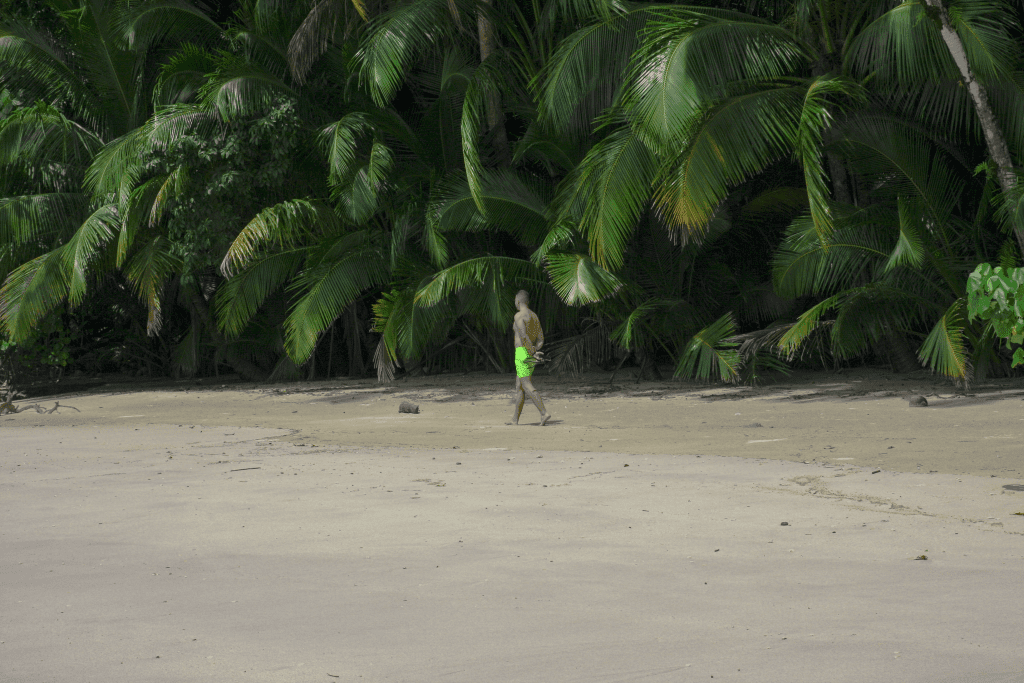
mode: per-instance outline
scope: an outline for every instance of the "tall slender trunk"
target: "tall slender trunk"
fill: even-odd
[[[266,372],[235,352],[231,344],[224,339],[214,321],[207,302],[195,287],[191,287],[189,293],[189,298],[193,311],[214,341],[224,349],[226,360],[239,375],[248,381],[265,381],[268,376]]]
[[[1013,161],[1002,130],[992,111],[985,88],[974,76],[963,43],[951,24],[948,12],[942,0],[925,0],[926,4],[935,10],[940,20],[940,34],[961,75],[963,82],[971,97],[981,124],[989,154],[997,167],[997,181],[1004,192],[1015,188],[1016,180],[1013,171]],[[1014,233],[1022,254],[1024,254],[1024,225],[1014,225]]]
[[[855,204],[848,180],[848,175],[842,163],[842,160],[835,154],[831,152],[827,152],[826,157],[829,167],[829,172],[832,182],[834,195],[836,200],[844,204],[851,205]]]
[[[511,155],[505,127],[500,94],[493,93],[487,96],[487,117],[488,131],[493,133],[497,151],[503,164],[508,164],[511,160]],[[486,61],[494,52],[496,48],[495,32],[493,23],[487,15],[485,10],[480,10],[478,14],[478,32],[481,62]],[[494,0],[480,0],[484,4],[490,6]]]
[[[362,352],[362,333],[357,308],[357,303],[353,302],[345,315],[344,332],[347,344],[349,365],[348,370],[349,377],[362,377],[365,373],[365,367]]]

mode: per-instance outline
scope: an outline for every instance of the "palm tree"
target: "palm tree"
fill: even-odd
[[[0,195],[0,239],[12,246],[3,263],[0,314],[0,329],[13,340],[28,338],[41,318],[65,302],[78,306],[97,274],[96,247],[111,240],[127,208],[108,193],[89,193],[84,182],[102,149],[142,126],[152,109],[151,93],[158,77],[159,57],[184,34],[199,40],[216,31],[216,25],[189,3],[151,3],[135,7],[128,3],[94,0],[81,3],[55,2],[57,28],[9,18],[0,23],[0,86],[16,94],[24,104],[3,121],[0,145],[3,185]],[[143,287],[141,278],[135,278],[136,286]]]
[[[910,2],[894,8],[883,2],[845,3],[822,1],[793,3],[791,19],[779,24],[753,15],[705,8],[672,6],[652,9],[614,105],[602,113],[604,135],[565,186],[560,216],[575,222],[599,265],[614,269],[621,264],[640,216],[652,205],[667,229],[684,241],[702,238],[712,218],[730,204],[743,184],[778,170],[780,163],[795,163],[801,171],[807,216],[794,223],[777,265],[776,286],[782,296],[828,296],[785,330],[768,330],[790,354],[823,325],[832,328],[833,350],[846,357],[886,342],[897,347],[906,334],[934,325],[921,354],[931,368],[964,379],[969,371],[957,333],[967,237],[957,240],[962,221],[954,210],[963,203],[964,151],[946,153],[957,141],[922,132],[921,127],[972,134],[975,124],[965,114],[970,100],[956,94],[949,56],[920,6]],[[960,13],[961,32],[970,33],[980,72],[991,76],[996,105],[1016,131],[1021,110],[1013,74],[1017,58],[1010,46],[1007,14],[991,18],[978,11]],[[881,243],[877,232],[861,235],[859,242],[873,242],[883,267],[872,271],[861,257],[848,264],[834,261],[844,246],[837,231],[864,227],[869,214],[887,237]],[[552,71],[542,95],[549,111],[567,111],[567,103],[581,100],[592,85],[567,68]],[[886,291],[854,296],[852,287],[881,286],[881,276],[897,278]],[[823,310],[840,308],[838,320],[820,321]],[[565,129],[569,119],[552,113],[550,123]],[[901,83],[897,93],[876,84]],[[939,94],[950,96],[946,107],[937,106]],[[595,24],[574,36],[580,43]]]
[[[510,155],[502,151],[505,137],[502,109],[517,111],[515,96],[521,95],[544,55],[523,53],[531,47],[543,52],[545,43],[525,31],[530,21],[518,7],[444,2],[399,3],[383,13],[362,12],[372,20],[362,29],[355,65],[371,98],[322,128],[334,212],[340,217],[328,233],[340,238],[359,233],[381,261],[360,281],[365,289],[386,273],[389,285],[374,309],[381,338],[375,360],[381,377],[390,375],[395,362],[413,363],[426,353],[434,364],[471,352],[498,370],[508,365],[498,348],[521,279],[543,284],[541,270],[527,259],[546,231],[545,181],[510,166]],[[316,288],[304,275],[294,279],[295,306],[286,324],[289,354],[298,362],[307,359],[319,338],[361,289],[354,281]],[[284,236],[299,232],[297,207],[280,205],[271,230],[254,221],[239,237],[224,263],[244,275],[262,259],[284,258]],[[290,42],[293,72],[302,78],[328,44],[324,25],[344,16],[344,4],[317,4]],[[501,52],[485,46],[498,37],[519,49]],[[332,255],[335,279],[355,272]],[[324,261],[317,272],[332,270]],[[480,31],[468,31],[470,19]]]
[[[322,158],[318,163],[314,135],[319,123],[328,119],[331,97],[308,88],[305,93],[289,81],[286,48],[302,7],[287,11],[254,3],[243,4],[227,37],[228,49],[216,51],[199,43],[183,44],[161,64],[149,89],[157,112],[120,136],[108,141],[91,161],[84,178],[86,195],[98,208],[59,248],[21,266],[8,280],[5,291],[13,305],[4,313],[10,329],[25,329],[65,297],[77,305],[90,279],[114,268],[125,276],[148,306],[150,335],[161,331],[167,299],[180,301],[191,317],[177,345],[174,362],[181,371],[194,372],[202,361],[202,347],[210,345],[245,377],[266,377],[275,363],[276,327],[265,323],[248,330],[218,323],[211,305],[223,280],[216,271],[220,258],[245,224],[237,216],[257,216],[267,204],[328,190]],[[154,36],[142,37],[146,28],[168,30],[143,8],[122,21],[125,38],[136,48],[128,52],[141,60]],[[318,76],[337,69],[337,54],[330,54]],[[233,340],[224,336],[226,330],[237,336],[246,330],[246,338]],[[295,367],[288,360],[279,372]]]

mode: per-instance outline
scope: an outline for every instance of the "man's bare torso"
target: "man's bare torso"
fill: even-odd
[[[531,310],[518,311],[514,317],[513,330],[515,337],[515,347],[526,347],[528,351],[533,351],[539,343],[543,341],[543,333],[539,319],[535,313]]]

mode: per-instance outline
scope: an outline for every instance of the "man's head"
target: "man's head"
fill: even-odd
[[[528,293],[524,290],[520,290],[516,295],[515,300],[515,304],[517,308],[521,305],[529,305],[529,297]]]

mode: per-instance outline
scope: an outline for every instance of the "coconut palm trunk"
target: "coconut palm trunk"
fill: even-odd
[[[228,364],[244,379],[248,381],[264,381],[269,377],[267,373],[239,354],[224,337],[215,323],[207,302],[195,287],[189,289],[188,296],[192,314],[197,317],[214,342],[223,348],[225,358]]]
[[[486,112],[488,131],[493,134],[496,151],[503,164],[508,164],[511,160],[511,154],[504,123],[504,118],[502,110],[501,98],[498,93],[493,93],[487,96]],[[496,50],[495,26],[483,8],[478,13],[478,32],[481,62],[486,61]],[[480,0],[485,5],[491,6],[493,0]]]
[[[927,5],[936,12],[940,21],[940,35],[961,74],[962,79],[973,101],[984,135],[989,154],[997,168],[996,174],[998,183],[1003,192],[1007,192],[1014,188],[1016,184],[1011,154],[1001,127],[991,108],[986,90],[976,78],[969,62],[964,44],[952,26],[948,12],[942,0],[925,0]],[[1014,233],[1022,254],[1024,254],[1024,225],[1014,225]]]

